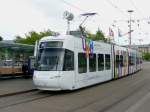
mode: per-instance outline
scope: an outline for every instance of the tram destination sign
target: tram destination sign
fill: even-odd
[[[41,42],[40,47],[41,48],[47,48],[45,47],[50,48],[55,48],[55,47],[59,48],[63,47],[63,42],[61,41],[50,41],[48,42]]]

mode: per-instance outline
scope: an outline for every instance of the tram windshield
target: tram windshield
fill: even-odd
[[[61,48],[44,48],[40,49],[38,54],[37,65],[36,69],[40,71],[61,71],[63,68],[63,62],[64,54],[65,50]]]

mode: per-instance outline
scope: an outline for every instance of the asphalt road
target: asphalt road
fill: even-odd
[[[0,82],[0,97],[7,94],[10,94],[19,92],[26,91],[30,90],[35,89],[35,85],[34,87],[32,79],[25,79],[21,77],[17,78],[9,79],[1,79]]]
[[[150,63],[144,63],[143,66],[143,70],[133,75],[117,80],[111,81],[107,83],[97,85],[72,92],[45,92],[37,91],[29,93],[0,98],[0,112],[149,112],[150,108]]]

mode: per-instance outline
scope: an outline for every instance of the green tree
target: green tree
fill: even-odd
[[[20,43],[25,44],[34,45],[36,41],[41,39],[42,38],[46,36],[51,36],[55,34],[56,35],[58,35],[58,33],[52,31],[48,29],[48,30],[38,33],[34,31],[30,31],[29,33],[25,34],[25,37],[17,36],[16,37],[15,41],[16,43]]]
[[[0,36],[0,41],[4,40],[2,39],[4,38]]]
[[[99,30],[97,30],[95,35],[90,33],[89,32],[87,38],[88,36],[88,38],[96,41],[97,40],[101,40],[106,41],[106,39],[103,32],[102,31],[98,29]]]
[[[96,30],[95,40],[102,40],[106,41],[106,39],[103,32],[98,28],[97,32]]]
[[[150,53],[144,53],[143,55],[143,59],[147,61],[150,61]]]

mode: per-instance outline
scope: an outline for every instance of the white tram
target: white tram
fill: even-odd
[[[34,72],[33,81],[36,87],[41,90],[72,90],[77,89],[106,81],[119,78],[137,71],[141,69],[141,57],[140,53],[135,50],[127,49],[127,48],[114,45],[102,42],[92,41],[88,39],[80,38],[69,35],[63,35],[65,36],[59,35],[61,36],[51,36],[43,38],[38,42],[36,53],[35,51],[37,66],[36,64],[36,69]]]

